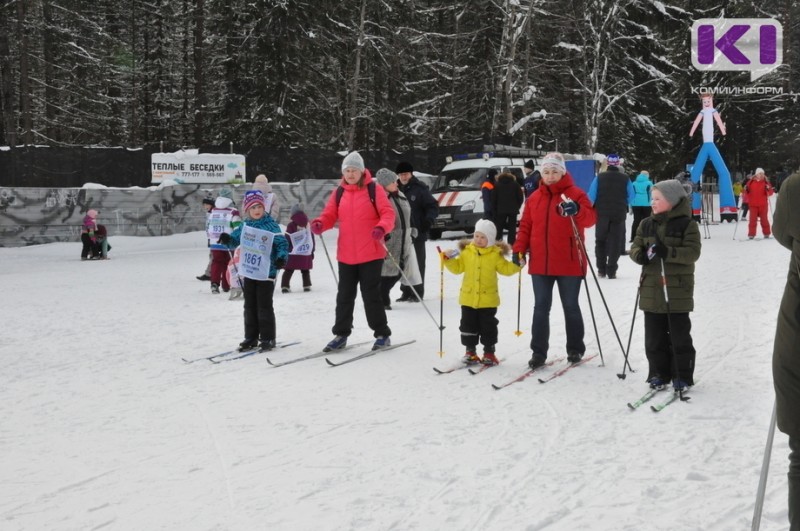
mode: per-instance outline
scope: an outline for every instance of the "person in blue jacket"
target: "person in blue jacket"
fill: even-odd
[[[630,241],[632,243],[635,237],[637,229],[642,220],[651,215],[651,191],[653,184],[649,176],[649,171],[642,170],[637,176],[633,182],[634,196],[631,202],[631,207],[633,215],[633,220]]]

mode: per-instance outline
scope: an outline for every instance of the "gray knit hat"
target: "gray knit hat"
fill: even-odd
[[[681,199],[687,197],[688,193],[686,187],[679,181],[675,179],[670,179],[659,182],[652,187],[659,190],[666,200],[672,207],[676,206]]]
[[[398,175],[386,168],[382,168],[377,171],[375,178],[378,184],[384,187],[398,180]]]
[[[363,172],[365,169],[365,164],[363,159],[357,151],[353,151],[346,156],[343,161],[341,169],[344,174],[345,169],[349,167],[359,170]]]

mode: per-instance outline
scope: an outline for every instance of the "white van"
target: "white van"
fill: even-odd
[[[523,168],[526,161],[533,160],[537,169],[540,155],[539,151],[503,145],[484,145],[482,152],[453,155],[447,158],[447,163],[434,181],[431,191],[439,206],[439,214],[430,231],[430,238],[439,239],[444,231],[464,231],[471,234],[477,221],[483,217],[484,212],[481,187],[490,169],[495,169],[498,173],[507,172],[512,173],[521,184],[525,176]]]

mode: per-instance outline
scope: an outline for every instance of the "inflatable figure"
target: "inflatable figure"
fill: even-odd
[[[715,121],[724,137],[726,133],[726,128],[719,113],[713,108],[713,94],[705,92],[700,94],[702,108],[694,121],[689,134],[691,139],[702,120],[703,144],[691,169],[691,177],[695,190],[699,190],[699,186],[703,170],[709,158],[718,174],[718,180],[720,216],[722,221],[735,221],[737,217],[737,206],[734,199],[730,173],[714,142],[714,123]],[[692,204],[693,215],[698,218],[701,213],[701,195],[695,191]]]

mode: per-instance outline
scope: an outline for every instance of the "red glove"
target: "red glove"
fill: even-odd
[[[319,220],[315,220],[311,222],[310,227],[312,233],[316,235],[320,235],[323,231],[323,225],[321,221]]]
[[[372,229],[371,235],[372,239],[377,240],[382,240],[386,234],[384,229],[380,226],[376,226],[376,227]]]

